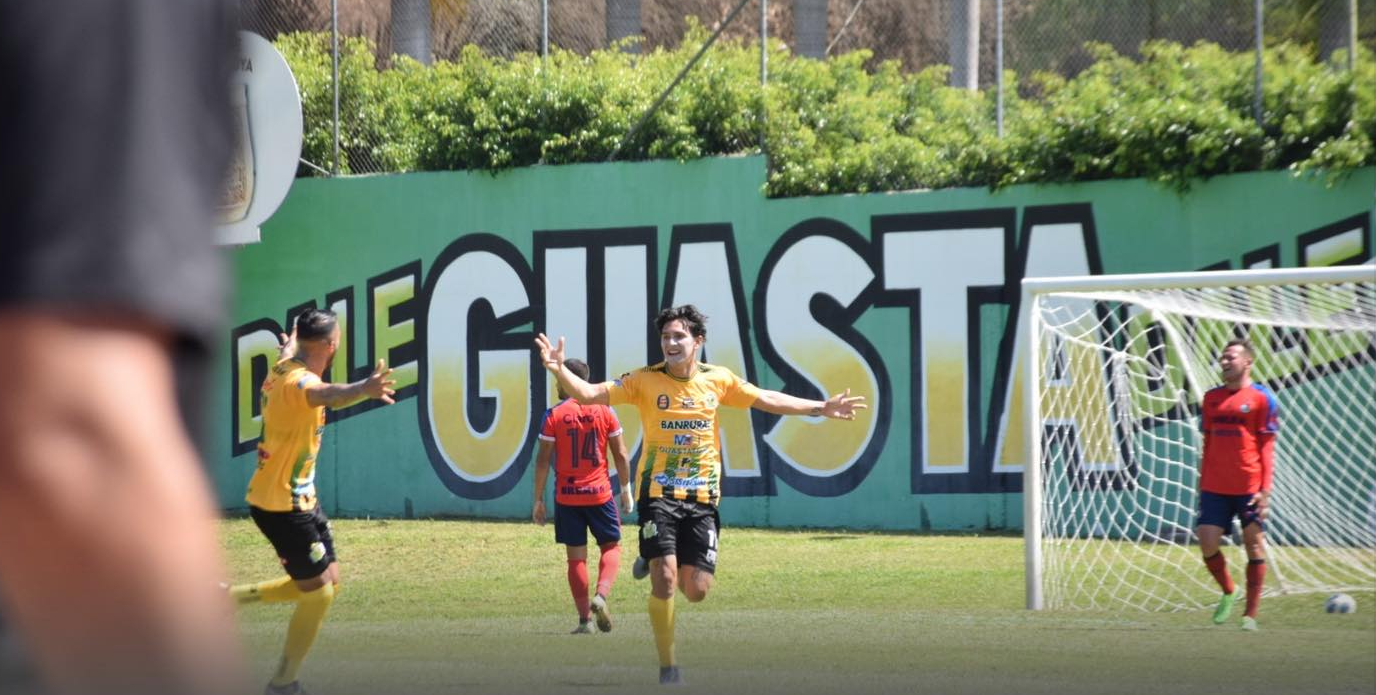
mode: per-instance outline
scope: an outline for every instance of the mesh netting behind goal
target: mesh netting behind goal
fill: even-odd
[[[1270,516],[1267,525],[1269,594],[1369,588],[1376,584],[1376,310],[1376,270],[1367,266],[1296,281],[1305,271],[1287,271],[1287,284],[1245,272],[1199,275],[1199,286],[1183,286],[1182,276],[1158,276],[1137,288],[1110,283],[1110,288],[1028,294],[1034,331],[1036,438],[1040,439],[1040,475],[1027,477],[1040,493],[1026,496],[1041,517],[1029,539],[1029,592],[1037,585],[1047,608],[1133,608],[1147,610],[1189,610],[1216,602],[1219,590],[1203,565],[1194,535],[1201,442],[1198,417],[1203,392],[1222,384],[1216,359],[1230,338],[1249,338],[1256,351],[1253,378],[1276,392],[1280,415]],[[1239,581],[1245,555],[1236,541],[1223,549]],[[1237,285],[1207,287],[1224,275]]]

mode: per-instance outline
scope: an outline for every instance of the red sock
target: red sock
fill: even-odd
[[[1255,618],[1257,613],[1267,567],[1265,559],[1254,559],[1249,561],[1246,572],[1246,601],[1245,616]]]
[[[1236,590],[1233,580],[1228,572],[1226,558],[1220,551],[1211,556],[1204,558],[1204,563],[1219,585],[1222,589],[1224,593],[1231,594]],[[1250,580],[1250,567],[1249,569],[1249,582]]]
[[[604,597],[608,597],[619,569],[619,561],[622,550],[617,542],[601,545],[601,554],[599,564],[597,588],[597,593]]]
[[[569,585],[579,617],[580,621],[587,621],[590,616],[589,602],[589,581],[586,560],[568,560],[567,576]]]

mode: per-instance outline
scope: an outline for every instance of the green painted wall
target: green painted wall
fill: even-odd
[[[1376,169],[1363,169],[1332,185],[1279,172],[1234,175],[1199,183],[1186,195],[1141,181],[766,200],[761,158],[539,167],[493,175],[461,172],[299,181],[262,233],[263,243],[232,251],[238,284],[226,357],[217,373],[215,432],[208,458],[222,506],[237,510],[254,464],[255,394],[277,331],[303,304],[330,305],[347,318],[346,344],[329,376],[355,378],[381,355],[403,376],[402,400],[390,407],[361,406],[338,413],[326,432],[316,480],[327,511],[336,515],[525,517],[529,514],[533,431],[548,401],[548,380],[528,352],[535,330],[570,336],[570,354],[587,357],[597,376],[615,375],[659,358],[648,320],[664,304],[696,303],[710,315],[707,356],[764,386],[802,394],[851,387],[867,395],[873,408],[857,423],[786,421],[737,414],[724,421],[728,461],[726,524],[956,529],[1021,527],[1021,433],[1001,428],[1012,376],[1014,306],[1023,275],[1183,271],[1215,266],[1317,265],[1371,258]]]

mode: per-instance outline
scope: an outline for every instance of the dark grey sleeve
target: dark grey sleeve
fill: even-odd
[[[230,134],[227,86],[235,50],[232,17],[221,0],[24,0],[0,2],[0,219],[0,309],[19,305],[57,308],[95,314],[132,314],[164,324],[193,341],[211,341],[221,324],[224,274],[213,240],[213,220]]]

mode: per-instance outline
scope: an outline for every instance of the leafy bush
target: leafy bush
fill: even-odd
[[[764,151],[769,158],[768,194],[781,196],[1146,177],[1184,190],[1192,181],[1224,173],[1265,169],[1341,171],[1376,163],[1376,67],[1365,48],[1353,74],[1342,69],[1343,55],[1324,65],[1304,49],[1288,44],[1267,49],[1261,125],[1252,114],[1254,54],[1229,52],[1207,42],[1188,47],[1162,41],[1145,44],[1140,61],[1120,55],[1107,46],[1089,46],[1095,63],[1073,79],[1033,74],[1035,99],[1018,97],[1017,74],[1006,73],[1005,136],[997,136],[994,93],[950,88],[944,65],[906,74],[895,61],[875,64],[866,50],[819,61],[793,57],[781,43],[770,44],[770,85],[759,87],[757,47],[727,40],[714,46],[645,122],[639,124],[655,100],[708,37],[703,27],[693,26],[681,47],[637,56],[612,49],[585,56],[556,50],[546,59],[525,53],[510,59],[490,57],[470,45],[455,59],[428,67],[400,57],[380,71],[366,39],[344,39],[340,47],[341,171],[346,172],[473,169],[493,172],[527,165],[666,158],[685,159]],[[306,122],[303,157],[321,166],[333,159],[332,100],[328,35],[292,33],[277,41],[299,80]]]

